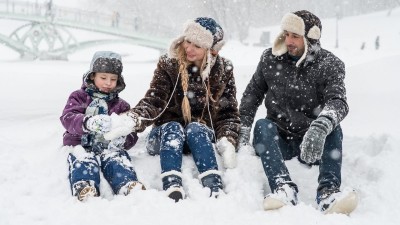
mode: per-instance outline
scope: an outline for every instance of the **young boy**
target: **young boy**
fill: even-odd
[[[120,55],[116,53],[107,51],[100,51],[95,53],[91,62],[89,71],[84,75],[82,88],[73,92],[69,97],[60,119],[62,124],[66,130],[63,136],[63,146],[74,146],[73,152],[68,155],[69,171],[69,178],[73,195],[77,197],[81,202],[91,196],[99,196],[100,172],[101,171],[113,190],[114,194],[122,194],[126,195],[130,193],[132,189],[141,189],[145,190],[145,188],[138,180],[129,156],[126,151],[135,145],[138,138],[136,133],[131,133],[127,135],[110,141],[106,140],[103,135],[111,129],[111,119],[110,115],[113,113],[118,114],[126,111],[130,109],[130,105],[124,100],[117,96],[126,87],[122,74],[123,67]]]

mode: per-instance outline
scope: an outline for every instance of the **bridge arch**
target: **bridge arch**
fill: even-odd
[[[51,6],[14,0],[0,1],[0,18],[14,20],[27,21],[28,23],[16,28],[10,35],[0,34],[0,42],[18,52],[22,58],[35,59],[67,59],[69,54],[95,44],[109,43],[113,40],[80,41],[70,32],[68,28],[78,29],[116,36],[115,42],[125,42],[133,44],[157,49],[163,52],[166,50],[170,39],[169,35],[173,29],[166,27],[161,27],[157,24],[147,24],[144,27],[148,30],[137,30],[133,20],[125,18],[119,18],[118,25],[113,21],[111,16],[75,9]],[[162,35],[153,33],[158,30]],[[50,9],[55,11],[48,11]]]

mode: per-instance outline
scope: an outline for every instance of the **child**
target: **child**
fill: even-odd
[[[75,146],[73,152],[69,154],[68,158],[69,168],[69,178],[73,196],[76,196],[81,202],[91,196],[99,196],[100,171],[101,171],[113,190],[114,194],[121,194],[128,195],[133,188],[146,190],[144,185],[138,182],[136,174],[130,161],[130,157],[126,151],[135,145],[138,138],[136,133],[131,133],[126,136],[123,136],[110,141],[104,139],[103,134],[107,132],[111,129],[111,114],[124,112],[130,109],[130,105],[124,100],[117,96],[126,87],[123,77],[121,73],[123,68],[120,55],[116,53],[107,51],[100,51],[95,53],[91,62],[90,69],[83,77],[83,84],[81,89],[73,92],[69,97],[66,105],[60,118],[62,124],[66,130],[63,136],[63,146]]]

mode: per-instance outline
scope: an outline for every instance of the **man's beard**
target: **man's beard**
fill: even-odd
[[[293,45],[289,45],[287,46],[288,52],[291,56],[301,56],[302,54],[301,55],[301,50],[297,47]]]

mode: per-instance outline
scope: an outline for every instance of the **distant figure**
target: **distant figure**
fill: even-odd
[[[34,12],[35,14],[40,16],[40,10],[39,3],[36,1],[34,5],[34,9],[35,11]]]
[[[380,46],[380,39],[379,35],[378,35],[375,40],[375,49],[378,50]]]
[[[112,27],[119,27],[119,24],[120,16],[119,12],[114,12],[113,14],[112,23]]]
[[[46,19],[50,19],[48,20],[53,21],[55,16],[53,5],[53,1],[52,0],[48,0],[48,2],[46,4],[46,8],[45,15]]]
[[[100,196],[100,172],[102,172],[105,179],[110,185],[114,194],[127,195],[134,190],[143,190],[146,188],[138,180],[129,155],[127,151],[135,145],[138,138],[136,132],[129,132],[125,135],[115,139],[109,140],[105,140],[106,134],[112,127],[111,118],[115,115],[112,113],[118,114],[129,109],[130,105],[118,96],[121,91],[125,89],[125,83],[122,74],[123,67],[120,55],[116,53],[107,51],[99,51],[94,54],[89,71],[83,75],[83,83],[80,89],[71,93],[60,118],[62,124],[66,130],[63,136],[63,146],[74,146],[68,157],[69,173],[69,177],[72,193],[78,200],[83,201],[92,196]]]
[[[361,49],[362,50],[366,49],[365,48],[365,42],[362,42]]]
[[[133,21],[134,30],[137,31],[139,29],[140,19],[137,17],[135,17]]]

